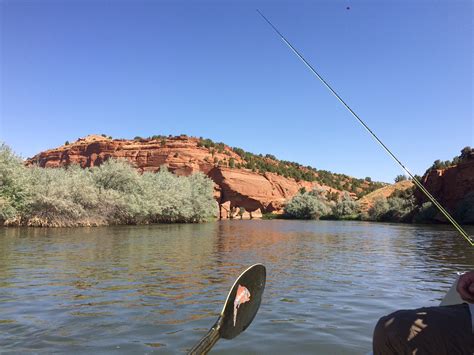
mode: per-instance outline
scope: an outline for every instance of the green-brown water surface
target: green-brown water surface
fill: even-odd
[[[253,263],[264,263],[267,268],[267,285],[259,313],[248,330],[234,340],[221,340],[214,349],[216,353],[285,354],[289,353],[354,354],[369,351],[373,327],[379,317],[393,310],[438,304],[458,271],[474,268],[474,250],[448,226],[422,226],[352,222],[275,220],[271,221],[225,221],[194,225],[157,225],[153,226],[53,229],[0,228],[0,352],[109,353],[178,353],[188,350],[212,325],[223,304],[228,290],[239,273]]]

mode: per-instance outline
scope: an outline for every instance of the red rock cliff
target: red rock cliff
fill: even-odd
[[[242,158],[226,145],[221,151],[198,146],[199,139],[185,136],[151,139],[126,140],[122,139],[112,139],[96,135],[92,135],[77,140],[76,142],[40,153],[26,161],[26,165],[37,165],[43,167],[60,167],[78,163],[83,168],[96,166],[110,158],[125,159],[140,171],[157,172],[163,164],[167,166],[169,170],[178,175],[187,175],[200,171],[210,177],[216,183],[216,198],[219,202],[221,217],[226,219],[236,208],[243,207],[248,212],[256,211],[267,212],[279,211],[285,201],[292,197],[303,187],[310,190],[316,186],[320,186],[326,190],[337,191],[329,187],[305,181],[298,181],[271,173],[262,174],[243,168],[230,168],[230,159],[236,165],[240,164],[244,165]]]
[[[431,169],[425,173],[421,181],[427,189],[450,213],[454,213],[457,205],[470,193],[474,193],[474,151],[466,155],[455,165],[442,169]],[[419,203],[427,202],[427,198],[417,189],[416,196]]]

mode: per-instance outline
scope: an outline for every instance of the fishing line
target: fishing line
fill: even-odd
[[[268,19],[257,9],[256,10],[259,14],[273,29],[283,41],[293,52],[306,66],[324,85],[343,105],[352,115],[376,141],[391,157],[411,178],[413,182],[452,224],[457,231],[468,241],[471,246],[474,246],[474,242],[471,238],[449,213],[444,208],[405,166],[376,135],[367,125],[349,106],[328,83],[298,51]]]

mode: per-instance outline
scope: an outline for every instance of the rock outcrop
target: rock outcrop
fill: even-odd
[[[221,207],[221,217],[225,218],[225,213],[232,211],[237,208],[242,207],[249,212],[258,210],[266,212],[273,212],[281,210],[284,202],[294,196],[302,188],[310,190],[317,186],[322,187],[318,184],[304,181],[297,182],[292,179],[288,179],[272,173],[258,174],[248,170],[240,169],[234,169],[222,167],[215,167],[209,171],[208,175],[221,189],[220,204],[230,203],[229,207],[225,207],[226,211],[224,213]],[[331,190],[331,188],[325,187],[326,189]]]
[[[451,213],[455,213],[458,206],[469,194],[474,194],[474,152],[467,154],[455,165],[449,166],[443,169],[429,169],[424,175],[421,180],[422,183],[431,194]],[[415,196],[420,204],[429,200],[420,191],[416,191]]]
[[[90,135],[75,142],[42,152],[27,160],[25,164],[54,168],[77,164],[84,168],[98,166],[109,158],[124,159],[141,172],[157,172],[161,166],[166,166],[172,172],[178,175],[189,175],[199,171],[204,173],[215,182],[215,196],[220,206],[220,218],[234,217],[253,218],[269,212],[280,212],[284,202],[292,197],[302,188],[310,190],[317,186],[331,192],[341,193],[341,191],[314,182],[300,181],[267,172],[263,174],[240,167],[245,165],[245,161],[229,147],[224,146],[219,149],[209,149],[199,145],[199,139],[182,135],[177,137],[160,137],[156,139],[137,139],[133,140],[113,139],[97,135]]]

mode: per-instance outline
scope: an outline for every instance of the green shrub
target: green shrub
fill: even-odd
[[[388,210],[380,219],[385,221],[400,222],[408,222],[408,219],[415,207],[415,202],[413,198],[390,197],[387,201],[389,206]]]
[[[318,219],[322,216],[328,215],[331,211],[331,209],[328,205],[326,201],[319,197],[319,192],[311,193],[313,192],[304,192],[306,193],[298,194],[295,196],[285,205],[284,210],[285,214],[290,218],[301,219]]]
[[[436,207],[431,203],[433,202],[424,202],[418,210],[417,213],[414,218],[414,222],[420,223],[433,222],[438,213],[438,211]]]
[[[136,170],[124,161],[109,160],[100,166],[88,169],[82,169],[78,166],[54,169],[34,167],[30,168],[24,167],[20,159],[14,155],[8,147],[2,146],[0,150],[0,221],[6,225],[63,226],[154,223],[159,222],[199,222],[215,217],[218,208],[213,197],[213,182],[201,173],[185,177],[178,177],[163,169],[156,173],[138,174]]]
[[[123,193],[128,193],[130,194],[137,193],[140,188],[139,182],[140,176],[136,170],[132,168],[128,163],[122,160],[117,160],[109,159],[101,165],[92,169],[92,175],[95,185],[100,189],[107,189],[116,190]]]
[[[216,145],[215,145],[218,152],[219,153],[223,153],[225,148],[225,147],[224,143],[216,143]]]
[[[407,180],[407,177],[405,175],[401,174],[399,175],[397,175],[394,180],[395,182],[396,183]]]
[[[333,216],[338,219],[341,219],[346,217],[353,216],[355,217],[358,213],[358,205],[356,201],[353,201],[349,194],[345,192],[340,200],[336,202],[336,203],[332,210]]]
[[[470,146],[468,146],[464,147],[461,151],[461,158],[465,158],[469,156],[473,150]]]
[[[218,206],[213,196],[214,192],[214,182],[202,173],[199,172],[185,178],[189,183],[191,192],[188,196],[187,200],[191,207],[191,214],[187,216],[187,222],[201,222],[213,217],[216,215]]]
[[[365,217],[370,220],[377,221],[404,222],[410,222],[414,211],[416,207],[413,195],[407,194],[404,195],[404,191],[397,194],[395,193],[387,199],[383,197],[376,199],[373,206],[369,210]]]
[[[27,201],[30,194],[28,187],[28,171],[23,165],[21,158],[14,154],[8,146],[2,143],[0,146],[0,196],[1,200],[0,219],[5,220],[16,215],[18,211],[22,211],[27,205]]]
[[[386,198],[382,197],[379,198],[378,198],[374,201],[374,205],[368,210],[368,219],[376,221],[381,220],[381,217],[387,213],[390,207],[388,203]]]
[[[470,192],[458,203],[455,209],[454,217],[456,218],[459,223],[470,224],[474,224],[474,192]]]

